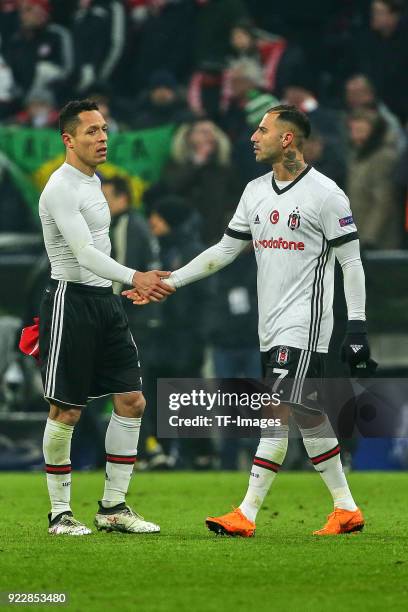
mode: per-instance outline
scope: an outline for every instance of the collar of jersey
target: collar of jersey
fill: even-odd
[[[279,195],[280,195],[286,192],[290,189],[297,183],[310,171],[312,167],[308,165],[306,167],[298,177],[285,187],[281,189],[277,185],[273,174],[272,177],[272,186],[275,192]]]
[[[64,162],[63,166],[67,168],[68,170],[79,178],[87,182],[93,183],[95,179],[95,173],[91,176],[88,175],[84,173],[77,168],[70,164],[66,162]]]

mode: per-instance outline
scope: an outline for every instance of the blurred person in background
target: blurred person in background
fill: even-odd
[[[90,95],[90,98],[95,101],[104,117],[108,126],[110,133],[115,133],[121,131],[127,127],[119,121],[112,113],[113,113],[111,104],[112,98],[106,90],[105,92],[102,88]]]
[[[192,68],[193,56],[195,13],[195,0],[127,0],[130,16],[130,28],[126,56],[121,68],[121,81],[124,95],[136,96],[148,86],[148,82],[150,75],[160,70],[164,70],[172,73],[178,81],[187,81]]]
[[[286,86],[297,72],[303,69],[304,63],[304,57],[300,48],[283,38],[256,28],[249,19],[242,19],[232,24],[229,34],[229,47],[222,60],[218,62],[219,67],[218,78],[218,104],[221,115],[227,111],[245,105],[248,91],[254,89],[266,92],[271,92],[275,95],[280,96]],[[206,86],[215,86],[208,78],[204,71],[199,70],[193,74],[189,88],[189,97],[190,105],[196,114],[202,115],[206,112],[222,123],[224,119],[215,114],[213,108],[206,104]]]
[[[256,127],[259,123],[266,111],[273,106],[277,105],[279,101],[269,93],[254,90],[249,93],[247,102],[245,106],[245,123],[242,127],[242,130],[233,143],[232,159],[239,173],[240,180],[243,185],[256,178],[262,174],[262,170],[254,158],[252,148],[250,145],[250,137]]]
[[[10,122],[19,125],[29,127],[38,128],[57,127],[59,114],[55,106],[55,98],[52,92],[43,88],[42,90],[34,90],[27,96],[25,105],[23,110],[14,117]]]
[[[108,203],[111,215],[111,222],[110,235],[112,250],[112,257],[121,264],[145,272],[160,267],[160,257],[158,241],[153,235],[146,220],[139,211],[132,207],[132,196],[128,181],[119,175],[103,181],[102,188]],[[144,394],[151,407],[156,406],[156,391],[151,370],[154,366],[156,357],[154,345],[162,330],[161,313],[161,304],[153,304],[151,309],[138,309],[132,308],[128,300],[121,298],[129,322],[129,326],[133,336],[138,339],[138,346],[143,357],[141,364],[144,387]],[[139,446],[142,456],[154,461],[156,466],[160,450],[155,438],[156,433],[154,409],[143,419]],[[121,283],[115,282],[112,289],[116,295],[120,295],[123,288]]]
[[[284,99],[287,104],[295,106],[299,110],[306,114],[311,124],[312,132],[315,130],[323,136],[328,146],[331,145],[336,150],[337,156],[343,158],[343,164],[346,153],[346,131],[344,119],[341,113],[334,109],[328,107],[320,102],[318,98],[318,84],[316,76],[311,69],[304,69],[293,76],[292,80],[286,87],[284,91]]]
[[[132,197],[129,185],[125,178],[118,176],[105,179],[102,185],[102,189],[108,203],[111,215],[110,237],[112,248],[112,257],[124,266],[129,267],[145,272],[149,270],[157,269],[159,258],[159,249],[157,241],[152,235],[147,222],[140,212],[132,207]],[[143,347],[148,343],[149,333],[149,327],[155,326],[154,318],[157,318],[155,304],[149,313],[142,312],[149,309],[132,309],[128,300],[123,299],[123,304],[133,335],[138,338],[138,342]],[[114,293],[120,295],[123,285],[118,282],[113,282]],[[145,360],[145,352],[142,347],[142,352]],[[154,324],[149,324],[152,319]]]
[[[338,148],[328,143],[326,138],[315,129],[305,143],[304,150],[304,155],[306,162],[313,166],[317,170],[326,175],[333,180],[343,189],[345,188],[346,180],[347,165],[345,155],[339,154]]]
[[[67,29],[50,21],[51,16],[49,0],[21,0],[19,7],[20,26],[11,38],[5,50],[5,58],[12,71],[15,83],[21,98],[25,99],[32,91],[37,91],[44,88],[52,90],[56,94],[62,97],[73,68],[73,52],[71,34]]]
[[[240,21],[248,18],[248,12],[246,4],[243,0],[196,0],[195,45],[195,65],[200,65],[207,62],[223,64],[227,55],[230,51],[230,45],[229,38],[232,27]]]
[[[371,17],[368,31],[356,33],[354,41],[354,62],[357,70],[366,75],[373,84],[378,96],[387,106],[404,123],[408,117],[408,51],[407,38],[408,30],[404,15],[406,8],[405,0],[373,0],[371,4]]]
[[[38,232],[38,226],[32,210],[27,203],[13,178],[14,174],[6,157],[0,152],[0,233],[31,233]]]
[[[126,21],[125,10],[122,2],[118,0],[79,0],[79,7],[74,17],[73,34],[75,57],[76,91],[82,96],[87,95],[93,89],[110,83],[124,51],[126,36]]]
[[[209,323],[209,339],[213,349],[214,372],[216,377],[220,379],[237,378],[248,378],[259,379],[261,375],[261,362],[259,356],[257,329],[258,325],[258,311],[256,283],[256,262],[251,244],[232,264],[213,277],[212,297],[207,315]],[[255,439],[238,439],[222,437],[220,441],[220,468],[224,470],[234,470],[239,469],[239,451],[245,447],[252,458],[257,443]]]
[[[398,153],[393,138],[387,130],[386,122],[376,111],[362,110],[353,112],[349,117],[348,121],[351,152],[348,169],[347,184],[347,191],[353,206],[353,213],[359,229],[359,235],[362,248],[387,249],[399,248],[402,226],[402,211],[398,209],[394,177],[394,172],[398,158]]]
[[[0,121],[12,115],[17,110],[18,106],[16,102],[16,90],[12,71],[6,60],[4,53],[7,46],[8,42],[18,28],[19,24],[18,11],[18,0],[0,0]]]
[[[128,114],[128,120],[133,129],[142,129],[151,128],[172,123],[178,125],[192,119],[193,115],[190,111],[179,90],[179,85],[173,74],[164,70],[153,73],[150,77],[147,89],[141,93],[139,99],[136,103],[136,110],[134,103],[129,107]]]
[[[243,79],[246,77],[253,80],[250,84],[251,88],[258,87],[262,88],[267,82],[271,84],[274,74],[268,79],[269,71],[264,71],[263,66],[264,57],[261,53],[255,31],[250,22],[243,20],[232,27],[230,34],[230,48],[223,61],[218,63],[218,73],[213,75],[213,79],[209,79],[209,75],[199,70],[194,73],[190,82],[188,96],[191,108],[197,115],[202,116],[206,114],[222,121],[219,115],[225,112],[235,100],[243,97],[240,85],[236,82],[239,78]],[[213,88],[214,100],[208,96],[208,91]],[[240,76],[239,66],[243,66]],[[253,70],[248,73],[250,65]],[[215,108],[211,107],[216,102]]]
[[[19,0],[0,0],[0,36],[4,45],[7,46],[7,43],[11,36],[15,33],[19,26],[19,22],[18,7]]]
[[[152,193],[164,195],[177,195],[184,198],[192,210],[199,214],[205,221],[202,227],[202,237],[205,244],[211,244],[217,240],[225,227],[240,188],[240,181],[234,168],[231,163],[231,148],[229,140],[225,133],[211,121],[203,119],[190,124],[182,126],[176,133],[173,140],[171,158],[164,168],[160,182],[152,188]]]
[[[228,72],[228,94],[224,99],[222,105],[222,113],[220,119],[220,123],[234,143],[247,126],[247,104],[255,98],[262,100],[262,96],[266,96],[269,100],[269,95],[264,88],[264,76],[259,62],[251,58],[241,58],[231,62]]]
[[[201,283],[193,285],[178,299],[164,301],[161,306],[162,318],[162,330],[160,334],[160,342],[155,343],[156,353],[150,373],[154,386],[158,378],[201,378],[205,349],[208,342],[208,310],[211,298],[210,281],[206,281],[201,288]],[[189,205],[180,197],[168,196],[152,202],[149,211],[149,221],[152,232],[159,240],[161,263],[170,271],[186,263],[204,248],[197,227],[195,216]],[[181,465],[198,469],[207,469],[212,467],[213,455],[211,440],[192,439],[186,440],[167,449],[171,453],[170,468],[176,462],[181,461]]]
[[[304,57],[301,49],[284,38],[255,28],[251,21],[243,20],[233,25],[230,34],[230,43],[231,49],[227,59],[228,64],[235,59],[249,58],[259,63],[263,74],[263,85],[267,91],[271,91],[277,96],[282,95],[284,88],[291,80],[294,74],[304,66]]]
[[[395,175],[395,179],[398,199],[400,207],[403,211],[404,216],[403,247],[408,249],[408,144],[404,150],[397,164]]]
[[[4,46],[2,38],[0,34],[0,121],[9,117],[14,113],[12,112],[18,109],[17,94],[16,88],[12,71],[4,55]]]
[[[362,74],[357,74],[350,77],[345,84],[345,99],[346,107],[349,112],[364,109],[369,109],[377,111],[385,121],[389,130],[392,134],[399,151],[403,150],[407,142],[407,137],[397,116],[393,113],[389,109],[382,100],[378,98],[373,85],[367,76]]]
[[[230,46],[230,31],[236,23],[248,18],[246,3],[242,0],[195,0],[194,44],[193,51],[194,64],[188,91],[189,106],[195,114],[202,117],[207,116],[215,121],[219,121],[222,103],[224,80],[224,73],[227,63],[227,58],[231,51]]]

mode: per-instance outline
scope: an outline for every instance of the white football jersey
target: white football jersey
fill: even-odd
[[[91,241],[95,248],[110,257],[111,247],[109,235],[109,230],[111,218],[109,208],[105,197],[101,189],[101,182],[98,175],[88,176],[67,163],[63,163],[50,177],[40,197],[39,204],[39,213],[42,225],[45,246],[51,265],[51,277],[55,279],[81,283],[96,286],[111,286],[111,281],[102,278],[80,265],[71,248],[64,237],[62,232],[55,219],[55,211],[56,207],[62,208],[67,221],[72,216],[80,214],[84,218],[91,235]]]
[[[253,241],[258,268],[259,339],[261,351],[266,351],[274,346],[283,345],[320,352],[327,352],[333,326],[334,254],[333,248],[358,237],[347,196],[333,181],[308,165],[297,178],[282,188],[278,186],[271,172],[250,182],[245,189],[235,213],[226,231],[227,235],[235,238]]]

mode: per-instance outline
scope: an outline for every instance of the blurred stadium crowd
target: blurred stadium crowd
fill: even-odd
[[[306,160],[340,185],[350,197],[363,250],[406,249],[408,168],[408,20],[405,0],[314,0],[285,3],[269,0],[0,0],[0,126],[19,126],[32,129],[57,127],[58,110],[68,99],[90,97],[98,102],[112,134],[173,124],[174,128],[170,154],[159,178],[142,194],[143,213],[135,208],[132,193],[124,177],[112,176],[103,185],[112,215],[112,257],[136,269],[176,269],[221,236],[246,183],[269,170],[255,163],[248,139],[266,110],[281,101],[295,105],[309,115],[313,130],[305,151]],[[199,377],[206,362],[206,347],[212,346],[212,372],[218,377],[259,376],[255,261],[250,251],[213,279],[186,287],[175,298],[142,310],[125,304],[143,358],[146,396],[154,404],[157,377]],[[11,177],[6,163],[0,158],[0,234],[39,232],[38,226]],[[48,274],[47,260],[40,257],[27,294],[26,322],[37,313],[39,297]],[[207,440],[182,450],[198,468],[210,465],[214,454]],[[146,422],[146,452],[153,462],[163,453],[155,438],[155,422]],[[222,467],[237,467],[237,446],[227,443],[220,448]],[[0,374],[10,369],[5,359]],[[10,397],[19,406],[18,394]]]

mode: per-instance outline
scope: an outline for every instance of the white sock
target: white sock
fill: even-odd
[[[48,490],[51,503],[51,519],[65,511],[71,511],[70,503],[71,485],[71,463],[70,458],[71,442],[74,426],[68,425],[55,420],[48,418],[46,424],[43,440],[43,452],[46,466],[47,482]]]
[[[131,418],[119,416],[113,411],[107,430],[105,442],[107,456],[105,485],[102,504],[106,508],[110,508],[125,501],[125,497],[127,493],[137,453],[137,448],[141,423],[141,418]]]
[[[286,455],[288,444],[288,426],[283,425],[274,432],[274,436],[269,438],[261,438],[256,452],[250,474],[247,492],[244,499],[239,507],[242,512],[250,521],[255,522],[257,514],[262,504],[277,473],[283,462]]]
[[[325,416],[325,421],[316,427],[307,429],[300,428],[307,453],[315,468],[320,474],[332,496],[335,508],[341,508],[347,510],[354,511],[357,507],[351,494],[343,469],[340,457],[340,446],[329,421]]]

